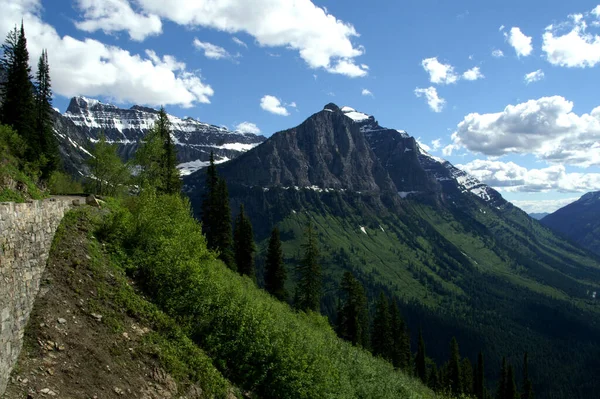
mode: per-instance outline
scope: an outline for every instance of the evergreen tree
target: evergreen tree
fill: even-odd
[[[427,381],[427,386],[429,386],[432,390],[436,391],[440,389],[441,389],[440,374],[440,373],[437,366],[435,362],[432,361],[431,364],[429,375]]]
[[[35,133],[36,143],[39,147],[39,156],[42,180],[47,180],[52,172],[58,169],[60,161],[57,143],[53,133],[52,110],[52,94],[47,51],[44,49],[38,63],[38,70],[36,74],[35,85]]]
[[[480,351],[478,355],[477,367],[474,380],[474,394],[477,399],[485,399],[487,396],[485,386],[484,368],[484,364],[483,355]]]
[[[416,372],[417,376],[421,381],[426,382],[426,372],[427,374],[426,365],[426,361],[425,346],[422,334],[422,330],[419,328],[418,342],[417,355],[415,360],[416,366]]]
[[[401,315],[396,301],[392,301],[390,306],[391,324],[393,344],[392,351],[392,364],[397,368],[404,370],[408,370],[410,363],[410,339],[403,319]]]
[[[287,275],[283,259],[283,255],[279,231],[276,226],[272,231],[268,246],[265,265],[265,288],[273,296],[282,301],[287,301],[288,295],[285,289],[285,282],[287,278]]]
[[[383,292],[381,292],[377,301],[373,321],[371,345],[373,355],[382,357],[387,360],[391,360],[391,349],[393,345],[393,342],[391,326],[391,320],[388,301]]]
[[[474,387],[474,379],[473,368],[471,363],[469,359],[465,357],[462,359],[461,366],[461,376],[462,380],[461,382],[462,392],[468,395],[472,395]]]
[[[510,365],[509,364],[507,373],[506,386],[505,399],[518,399],[519,395],[516,386],[514,377],[514,373],[512,365]]]
[[[363,347],[368,347],[369,343],[369,326],[366,294],[362,284],[353,276],[351,272],[347,271],[344,274],[340,285],[344,302],[339,310],[337,331],[339,336],[349,341],[354,345],[359,345]]]
[[[236,266],[232,249],[232,241],[231,215],[227,185],[224,179],[219,178],[216,186],[215,201],[212,208],[214,215],[213,237],[214,241],[215,249],[219,251],[219,257],[231,270],[236,270]]]
[[[244,207],[242,203],[240,206],[240,211],[236,220],[234,232],[234,247],[235,261],[238,271],[240,274],[249,276],[251,279],[256,280],[254,261],[254,254],[256,250],[252,226],[251,222],[244,212]]]
[[[523,368],[523,386],[522,388],[521,399],[533,399],[534,395],[533,394],[533,390],[532,383],[529,377],[528,366],[528,356],[527,351],[524,355]]]
[[[164,107],[161,107],[159,111],[157,120],[154,127],[158,132],[161,139],[162,149],[160,160],[160,165],[161,183],[158,187],[159,191],[168,194],[175,194],[180,192],[181,188],[181,181],[179,177],[179,172],[176,167],[177,163],[176,154],[176,149],[171,136],[171,125]]]
[[[463,390],[461,384],[462,383],[461,370],[460,355],[459,351],[458,342],[454,336],[451,341],[450,350],[451,355],[448,366],[448,376],[450,388],[452,393],[456,395],[460,394]]]
[[[214,228],[216,216],[213,209],[216,205],[216,197],[218,180],[218,176],[213,154],[212,150],[210,154],[209,165],[206,170],[206,185],[202,203],[202,228],[207,240],[207,247],[215,251],[216,247],[214,236]]]
[[[296,294],[296,306],[300,309],[305,311],[310,310],[318,312],[320,308],[321,295],[322,295],[321,267],[319,261],[319,251],[316,234],[310,221],[305,231],[305,242],[301,245],[304,251],[304,255],[297,269],[299,279]]]
[[[2,48],[3,53],[0,63],[6,73],[6,80],[0,87],[0,95],[3,99],[0,110],[0,123],[11,126],[24,139],[28,146],[27,157],[28,161],[36,161],[39,154],[39,143],[36,139],[34,125],[34,100],[31,79],[31,69],[29,65],[29,56],[23,23],[19,31],[16,27],[10,31]]]
[[[124,191],[131,177],[131,172],[128,166],[123,163],[117,152],[117,145],[107,143],[105,135],[101,132],[99,140],[95,145],[91,153],[93,156],[86,161],[91,171],[91,176],[86,185],[86,189],[94,194],[103,195],[114,196],[120,192]]]
[[[503,357],[502,362],[498,383],[498,386],[496,394],[496,399],[504,399],[506,398],[507,388],[507,370],[506,359],[507,358]]]

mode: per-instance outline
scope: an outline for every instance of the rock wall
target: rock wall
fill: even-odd
[[[16,362],[23,344],[23,336],[40,284],[40,280],[44,271],[55,232],[64,215],[71,208],[72,198],[52,199],[22,203],[0,203],[0,397],[4,392],[12,369]]]

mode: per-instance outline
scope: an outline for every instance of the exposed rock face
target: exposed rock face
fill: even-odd
[[[57,111],[54,115],[55,131],[60,143],[61,151],[65,165],[70,172],[79,171],[83,173],[83,161],[89,157],[89,151],[103,132],[108,142],[118,143],[118,151],[123,159],[128,160],[134,156],[140,141],[152,127],[157,118],[158,111],[154,109],[135,105],[127,110],[95,100],[82,97],[74,97],[71,101],[65,113],[61,115]],[[183,174],[188,174],[207,164],[211,150],[217,160],[222,162],[234,158],[264,141],[265,137],[253,134],[230,131],[226,128],[204,123],[191,118],[183,119],[170,115],[174,142],[176,143],[178,160]]]

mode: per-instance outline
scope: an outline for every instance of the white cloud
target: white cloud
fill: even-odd
[[[504,55],[503,51],[499,49],[496,49],[492,51],[492,56],[496,58],[500,58],[505,56]]]
[[[238,45],[246,48],[248,47],[246,43],[240,39],[236,37],[232,37],[232,41],[234,42]]]
[[[438,61],[437,57],[431,57],[433,58],[422,59],[421,65],[430,76],[430,82],[437,84],[449,84],[456,83],[459,77],[454,71],[454,67],[448,64],[443,64]]]
[[[539,81],[545,78],[544,72],[540,69],[537,70],[530,73],[527,73],[524,77],[524,79],[526,83],[527,84]]]
[[[441,140],[441,139],[436,139],[431,141],[433,151],[435,151],[442,147]]]
[[[501,31],[503,31],[505,28],[505,26],[503,25],[501,25],[498,30]]]
[[[532,44],[532,38],[526,35],[521,32],[520,28],[516,27],[512,27],[509,33],[503,33],[507,39],[509,44],[515,49],[517,56],[529,56],[533,49]]]
[[[193,45],[198,49],[204,51],[204,55],[208,58],[213,59],[232,58],[231,57],[230,53],[222,47],[208,42],[203,42],[196,38],[194,38]]]
[[[539,169],[528,169],[513,162],[505,162],[490,160],[475,160],[463,165],[456,166],[485,183],[499,190],[507,192],[547,192],[551,191],[568,192],[585,192],[600,190],[600,173],[568,173],[564,165],[552,165],[548,167]]]
[[[543,212],[551,213],[579,199],[578,197],[570,197],[572,198],[567,198],[548,200],[512,200],[513,205],[517,206],[527,213],[545,213]]]
[[[586,32],[587,25],[584,16],[581,14],[570,15],[571,21],[555,26],[551,25],[547,27],[543,35],[543,42],[542,49],[546,56],[547,61],[554,65],[566,67],[593,67],[600,62],[600,36]],[[561,34],[566,27],[572,29],[567,33]],[[591,11],[594,15],[598,7]]]
[[[532,153],[540,159],[555,163],[563,163],[585,167],[593,165],[600,165],[600,107],[596,107],[588,114],[578,115],[572,112],[573,103],[560,96],[552,96],[529,101],[515,105],[508,105],[502,112],[486,114],[472,113],[468,115],[458,124],[457,129],[452,135],[453,143],[456,147],[465,147],[471,151],[493,156],[500,156],[512,153],[523,154]]]
[[[285,116],[289,116],[289,111],[283,106],[281,102],[277,97],[270,95],[266,95],[261,98],[260,105],[262,109],[274,114]]]
[[[442,149],[442,154],[445,156],[451,156],[454,150],[456,150],[460,148],[460,146],[459,146],[451,144],[449,145],[448,145]]]
[[[466,80],[473,81],[484,78],[484,75],[480,72],[480,68],[478,67],[473,67],[463,73],[462,78]]]
[[[362,89],[361,94],[363,96],[369,96],[373,97],[373,93],[370,90],[366,89]]]
[[[353,44],[353,39],[360,36],[352,25],[343,21],[307,0],[285,1],[261,0],[250,1],[244,0],[233,0],[220,2],[212,1],[182,0],[136,0],[136,4],[145,12],[187,27],[202,27],[215,29],[233,34],[240,32],[244,32],[254,37],[259,45],[265,47],[284,47],[298,51],[302,59],[313,69],[322,68],[332,73],[337,73],[352,77],[366,76],[366,69],[354,63],[355,58],[364,54],[364,47]]]
[[[417,97],[421,97],[425,96],[425,97],[430,108],[435,112],[441,112],[446,102],[443,98],[439,97],[437,91],[435,87],[432,86],[427,88],[416,88],[414,92]]]
[[[133,10],[127,0],[76,0],[77,8],[83,13],[83,20],[75,22],[76,27],[81,30],[88,32],[94,32],[100,30],[106,33],[110,33],[122,31],[127,31],[131,39],[137,41],[143,41],[147,36],[157,35],[162,32],[162,24],[160,18],[155,15],[144,13],[138,13]]]
[[[431,151],[431,147],[426,144],[423,141],[422,143],[421,137],[420,137],[416,139],[417,143],[419,146],[419,147],[423,149],[424,151],[429,152]]]
[[[297,107],[297,104],[294,102],[292,102],[288,104],[285,105],[293,108],[295,108]]]
[[[69,36],[60,36],[53,27],[43,22],[41,18],[42,9],[40,0],[0,0],[0,32],[8,32],[23,19],[33,68],[35,69],[37,58],[43,48],[48,50],[50,69],[54,93],[68,97],[78,95],[107,97],[116,102],[128,102],[151,105],[161,105],[174,104],[189,107],[198,102],[209,103],[214,91],[209,85],[203,82],[199,74],[187,70],[186,65],[170,55],[159,56],[155,53],[147,50],[144,55],[133,54],[119,47],[107,45],[99,41],[91,39],[79,40]]]
[[[235,130],[245,133],[260,134],[261,132],[262,131],[258,128],[256,124],[249,122],[246,121],[239,124],[235,127]]]

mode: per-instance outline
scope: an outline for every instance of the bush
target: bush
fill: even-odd
[[[74,179],[70,176],[60,171],[56,171],[52,173],[49,179],[48,186],[50,193],[55,195],[60,194],[77,194],[83,192],[83,188],[82,184]]]

